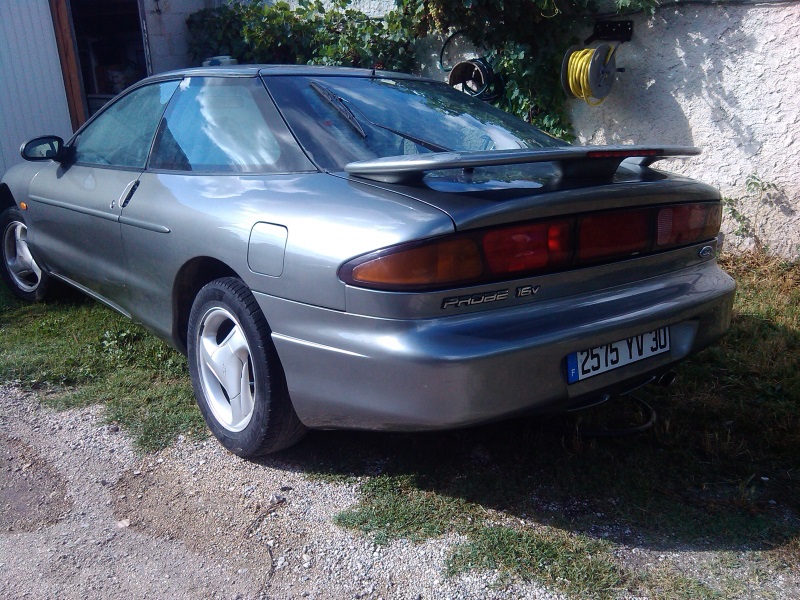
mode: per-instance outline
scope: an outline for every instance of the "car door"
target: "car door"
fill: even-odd
[[[135,193],[159,121],[166,105],[179,82],[167,81],[137,87],[116,100],[82,128],[69,144],[73,154],[68,162],[50,162],[38,173],[30,184],[30,243],[36,248],[37,256],[53,274],[97,296],[116,307],[125,293],[126,265],[120,230],[120,215],[123,207]]]

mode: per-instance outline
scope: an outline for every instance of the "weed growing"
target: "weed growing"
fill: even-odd
[[[529,579],[534,572],[540,581],[567,593],[573,592],[584,595],[590,591],[592,596],[599,598],[616,598],[623,591],[627,574],[614,561],[609,550],[609,544],[581,535],[571,535],[563,531],[547,528],[539,528],[524,530],[501,526],[478,528],[467,542],[456,546],[448,562],[448,571],[453,574],[470,569],[500,569],[523,579]]]
[[[383,544],[399,537],[418,541],[442,535],[452,530],[465,531],[474,520],[481,517],[481,509],[461,498],[443,495],[421,489],[410,475],[400,476],[379,476],[366,481],[362,487],[362,501],[358,506],[338,514],[334,521],[343,526],[360,529],[372,535],[376,542]]]

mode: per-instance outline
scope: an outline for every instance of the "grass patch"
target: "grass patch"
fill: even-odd
[[[720,600],[731,597],[730,590],[724,586],[724,591],[713,589],[701,582],[677,572],[672,568],[663,566],[648,570],[638,572],[632,580],[631,588],[637,589],[637,594],[653,600]],[[735,587],[739,582],[735,581],[731,583]]]
[[[45,397],[46,402],[59,410],[99,403],[107,405],[106,420],[123,425],[133,436],[137,446],[144,450],[154,450],[169,444],[178,434],[190,432],[205,435],[205,426],[193,398],[185,357],[125,318],[96,302],[72,292],[66,292],[62,298],[42,304],[28,304],[16,300],[4,286],[0,286],[0,378],[4,381],[15,381],[31,389],[45,389],[52,392]]]
[[[572,535],[559,530],[518,530],[507,527],[481,527],[470,536],[468,541],[457,546],[449,558],[447,568],[450,575],[472,569],[491,570],[497,569],[528,581],[534,574],[537,580],[564,593],[596,598],[617,598],[625,588],[628,576],[614,561],[609,550],[609,544],[580,535]]]
[[[358,506],[335,515],[335,522],[342,526],[361,530],[372,535],[377,543],[384,544],[394,539],[403,538],[418,541],[442,535],[452,530],[465,531],[475,520],[483,518],[483,511],[476,505],[466,502],[463,498],[451,497],[420,489],[412,476],[380,476],[367,480],[361,487],[362,498]]]

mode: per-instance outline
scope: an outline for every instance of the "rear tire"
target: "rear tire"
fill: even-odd
[[[214,435],[230,451],[242,457],[253,457],[281,450],[299,441],[306,431],[296,414],[290,401],[282,368],[271,339],[266,320],[250,290],[237,278],[223,278],[211,282],[201,289],[194,301],[189,318],[187,344],[190,374],[197,402],[206,422]]]
[[[0,276],[16,297],[29,302],[39,302],[46,297],[50,289],[52,281],[50,277],[36,262],[30,252],[27,241],[27,226],[21,211],[14,205],[0,213],[0,249],[2,261],[0,265]]]

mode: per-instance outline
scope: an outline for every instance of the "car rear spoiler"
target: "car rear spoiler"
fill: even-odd
[[[700,155],[700,148],[688,146],[665,146],[661,147],[641,146],[567,146],[558,148],[464,152],[439,152],[389,157],[348,163],[345,167],[346,172],[355,176],[379,182],[411,185],[421,182],[426,172],[447,169],[468,169],[478,167],[499,166],[545,162],[552,162],[561,177],[566,179],[611,178],[623,161],[641,166],[648,166],[656,161],[671,157]]]

